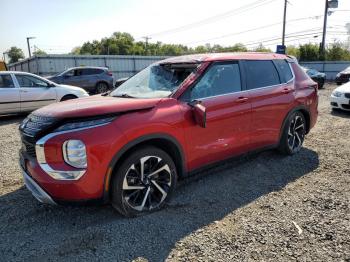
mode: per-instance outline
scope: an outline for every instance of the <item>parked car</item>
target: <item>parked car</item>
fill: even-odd
[[[59,84],[67,84],[80,87],[84,89],[90,93],[104,93],[113,88],[113,76],[111,72],[107,68],[103,67],[74,67],[76,68],[71,68],[65,71],[53,76],[46,78],[52,81]]]
[[[342,85],[338,87],[334,90],[333,91],[330,98],[330,101],[332,109],[340,109],[349,111],[350,109],[350,82],[347,83]]]
[[[109,202],[124,216],[133,216],[160,209],[173,193],[177,179],[190,175],[194,171],[214,163],[258,149],[277,148],[283,153],[289,155],[295,154],[301,149],[305,136],[316,123],[318,98],[316,83],[310,79],[295,61],[284,55],[260,53],[227,53],[174,57],[153,64],[132,77],[108,95],[96,96],[81,100],[78,106],[74,101],[47,106],[34,112],[24,120],[20,127],[21,138],[24,145],[20,152],[20,161],[26,186],[39,201],[46,203],[80,202],[90,200]]]
[[[46,105],[56,102],[63,101],[80,97],[84,97],[88,96],[87,92],[81,88],[64,85],[59,85],[41,77],[29,73],[14,71],[15,72],[8,71],[0,72],[0,113],[3,114],[26,112],[32,111]]]
[[[115,88],[119,87],[120,85],[124,83],[128,78],[129,80],[129,77],[123,77],[125,78],[121,78],[117,79],[114,85]]]
[[[342,71],[337,74],[335,80],[337,84],[337,85],[341,85],[341,84],[349,82],[350,78],[350,66],[348,67]]]
[[[323,88],[326,78],[326,74],[318,71],[315,69],[311,69],[306,67],[302,67],[303,69],[312,79],[313,80],[318,83],[318,87],[321,88]]]

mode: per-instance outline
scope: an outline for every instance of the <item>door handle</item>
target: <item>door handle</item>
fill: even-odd
[[[292,90],[288,88],[284,88],[282,91],[282,93],[287,94],[291,92]]]
[[[246,97],[240,97],[236,99],[236,102],[241,103],[243,103],[247,101],[249,99]]]
[[[20,92],[25,93],[29,92],[26,90],[20,90]]]

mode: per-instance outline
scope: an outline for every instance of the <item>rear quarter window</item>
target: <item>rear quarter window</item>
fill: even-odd
[[[293,75],[290,68],[289,63],[285,60],[274,60],[274,62],[278,70],[280,75],[281,81],[285,83],[290,81],[293,77]]]
[[[271,60],[246,60],[245,63],[247,79],[247,88],[250,89],[254,89],[258,88],[271,86],[280,84],[281,82],[276,68],[274,64]]]

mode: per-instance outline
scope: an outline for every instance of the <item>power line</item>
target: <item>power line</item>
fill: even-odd
[[[202,40],[185,43],[185,45],[202,42],[215,40],[229,37],[255,31],[278,25],[279,25],[283,22],[276,22],[278,23],[274,23],[258,27],[246,30],[228,34],[222,35],[220,36],[207,39],[202,39]],[[318,16],[313,16],[300,18],[289,20],[286,22],[288,23],[305,20],[310,19],[317,19],[323,16],[324,15],[316,15]]]
[[[259,0],[250,4],[222,13],[202,20],[189,24],[168,30],[163,31],[158,33],[155,33],[148,35],[153,37],[156,36],[164,35],[184,31],[194,27],[202,26],[206,24],[215,22],[222,19],[245,12],[270,3],[277,1],[278,0]]]

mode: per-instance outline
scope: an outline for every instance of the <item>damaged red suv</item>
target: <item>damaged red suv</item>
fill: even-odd
[[[98,200],[111,203],[122,215],[131,216],[159,209],[165,204],[175,189],[177,180],[207,165],[262,148],[277,148],[284,154],[294,154],[301,149],[305,136],[315,124],[318,112],[317,84],[310,79],[293,59],[284,55],[260,53],[224,53],[175,57],[153,64],[129,79],[115,90],[107,94],[58,103],[41,108],[28,116],[20,126],[22,142],[20,161],[26,186],[39,201],[52,204]]]

